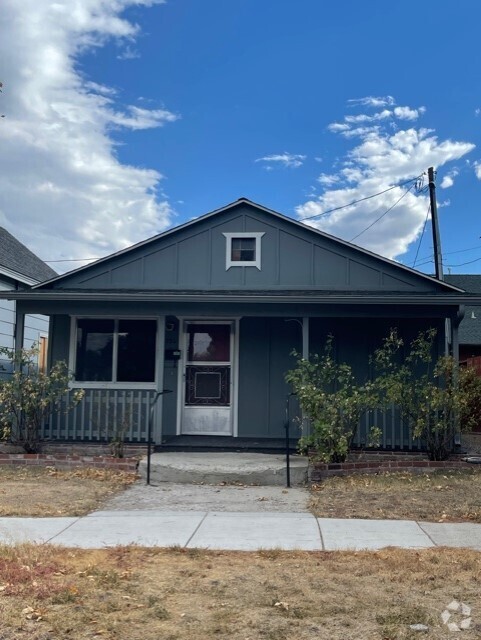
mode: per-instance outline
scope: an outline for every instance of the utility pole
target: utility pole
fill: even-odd
[[[436,279],[443,280],[444,278],[442,261],[441,242],[440,244],[439,226],[437,212],[437,207],[435,191],[435,177],[434,167],[429,167],[428,172],[429,189],[433,240],[435,270]]]

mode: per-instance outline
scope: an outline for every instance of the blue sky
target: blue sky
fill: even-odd
[[[431,9],[409,0],[402,3],[302,0],[171,0],[165,3],[145,0],[5,0],[0,73],[3,82],[0,169],[0,223],[47,260],[69,260],[102,256],[244,196],[297,219],[317,215],[312,223],[322,229],[411,266],[415,258],[423,271],[433,272],[430,223],[419,245],[428,208],[427,191],[413,184],[395,186],[422,174],[431,164],[437,168],[437,191],[444,263],[454,273],[481,273],[481,225],[477,223],[481,200],[481,70],[478,41],[481,7],[475,0],[456,2],[441,0]],[[358,205],[323,216],[324,211],[393,187],[390,191]],[[51,262],[58,271],[80,266],[83,262]]]

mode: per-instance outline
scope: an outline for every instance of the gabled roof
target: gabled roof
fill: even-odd
[[[0,226],[0,272],[12,278],[27,284],[39,283],[46,280],[56,277],[57,273],[47,265],[31,251],[4,228]]]
[[[243,204],[248,205],[279,219],[322,237],[327,238],[367,256],[371,257],[433,283],[442,289],[453,292],[461,291],[458,287],[440,281],[435,278],[378,255],[368,250],[331,235],[265,207],[246,198],[239,199],[211,212],[207,213],[181,225],[172,228],[164,232],[109,255],[85,266],[83,266],[59,276],[54,277],[47,281],[37,285],[32,289],[39,289],[54,283],[66,280],[72,276],[89,270],[119,257],[156,242],[160,239],[165,238],[187,228],[192,227],[204,221],[219,215]]]

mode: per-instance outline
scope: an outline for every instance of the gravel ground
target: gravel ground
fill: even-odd
[[[307,504],[309,495],[308,489],[295,487],[288,489],[276,486],[219,485],[160,483],[148,486],[141,480],[119,495],[107,501],[100,509],[114,511],[137,510],[160,510],[238,512],[308,512]]]

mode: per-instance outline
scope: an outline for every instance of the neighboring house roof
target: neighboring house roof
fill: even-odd
[[[459,327],[459,343],[465,345],[481,345],[481,306],[466,305],[464,318]],[[469,274],[458,274],[454,275],[446,275],[445,279],[448,283],[463,289],[467,292],[473,294],[481,294],[481,275]]]
[[[10,277],[26,284],[35,284],[56,277],[57,273],[47,265],[23,244],[5,229],[0,226],[0,272]]]
[[[453,275],[449,274],[450,275],[445,275],[445,279],[448,283],[458,287],[470,293],[477,293],[481,294],[481,274],[457,274]]]

